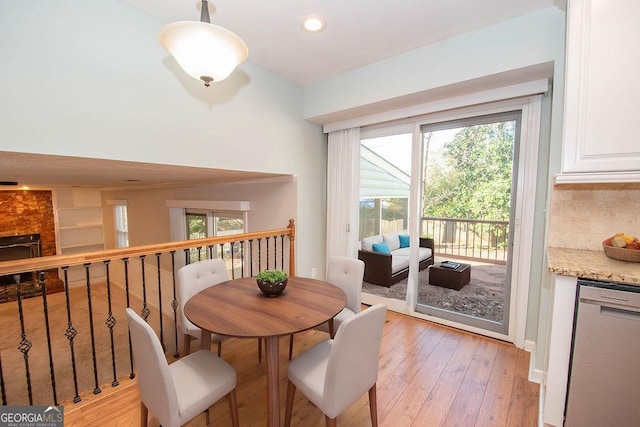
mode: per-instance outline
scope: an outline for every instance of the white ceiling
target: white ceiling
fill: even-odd
[[[229,29],[242,37],[249,47],[249,61],[303,85],[332,77],[434,42],[538,10],[556,5],[563,8],[563,0],[378,0],[213,0],[209,3],[211,22]],[[251,180],[274,175],[139,163],[0,152],[0,181],[14,181],[34,187],[72,186],[116,187],[200,184],[210,182],[233,182]],[[199,0],[117,0],[165,23],[183,20],[199,20]],[[317,34],[304,33],[300,28],[300,19],[311,14],[320,15],[328,22],[326,30]],[[0,187],[13,190],[16,186]]]
[[[211,22],[233,31],[245,41],[249,48],[249,61],[301,84],[307,84],[332,77],[363,66],[457,35],[555,5],[554,0],[289,0],[209,0]],[[184,20],[198,21],[200,17],[198,0],[118,0],[166,23]],[[320,15],[328,22],[324,32],[314,34],[306,33],[299,28],[302,18],[309,15]]]

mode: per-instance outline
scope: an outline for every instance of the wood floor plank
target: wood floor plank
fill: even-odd
[[[426,425],[442,425],[447,416],[456,396],[465,377],[474,355],[481,341],[481,338],[473,335],[464,335],[454,354],[447,364],[434,387],[428,395],[421,408],[415,417],[415,421],[412,425],[419,427]]]
[[[515,377],[516,365],[519,352],[513,345],[504,344],[499,346],[494,366],[485,391],[483,400],[478,415],[476,423],[482,426],[507,426],[507,419]]]
[[[496,356],[499,344],[492,340],[483,339],[476,351],[455,400],[443,425],[448,426],[470,426],[475,425],[476,420],[493,366]]]
[[[444,327],[389,311],[383,332],[378,389],[378,416],[380,427],[429,426],[433,425],[522,426],[534,426],[537,419],[538,385],[527,381],[529,354],[510,345]],[[238,381],[239,424],[243,427],[264,427],[266,420],[266,364],[258,362],[256,340],[230,338],[224,341],[222,355],[236,370]],[[117,388],[105,387],[100,396],[86,395],[80,404],[65,403],[65,427],[103,426],[137,426],[140,422],[139,395],[136,381],[123,378]],[[325,427],[324,415],[298,391],[294,403],[292,427]],[[338,417],[338,425],[345,427],[370,427],[368,397],[366,393]],[[324,332],[308,331],[295,336],[294,354],[298,354],[327,337]],[[286,394],[286,368],[288,364],[288,336],[280,339],[280,390],[282,403]],[[223,400],[211,408],[212,426],[231,426],[227,402]],[[205,415],[200,415],[187,425],[193,427],[205,427]],[[149,427],[158,427],[159,423],[150,416]],[[447,407],[449,412],[443,423],[442,414]],[[458,383],[458,392],[451,399]],[[284,402],[281,410],[284,417]]]
[[[383,421],[392,420],[399,425],[410,426],[424,403],[425,396],[429,394],[441,375],[460,342],[464,334],[448,331],[445,335],[439,342],[436,348],[429,355],[418,367],[416,374],[411,377],[410,381],[405,384],[402,392],[391,408],[384,408],[379,415]],[[408,366],[401,365],[396,370],[401,377]]]
[[[445,329],[437,328],[431,328],[418,341],[412,341],[413,345],[410,349],[403,347],[394,347],[386,357],[393,358],[395,362],[384,365],[385,370],[379,370],[378,383],[378,416],[381,421],[384,416],[401,396],[405,388],[412,380],[416,373],[447,333]]]
[[[538,404],[539,386],[528,381],[528,372],[529,358],[526,352],[520,351],[518,354],[513,387],[512,398],[509,407],[509,411],[507,421],[507,425],[511,425],[516,422],[520,425],[525,426],[536,426],[538,415]]]

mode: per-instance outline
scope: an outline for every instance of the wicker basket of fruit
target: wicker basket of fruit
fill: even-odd
[[[640,242],[638,238],[621,233],[618,233],[613,236],[604,240],[602,243],[604,252],[607,257],[618,260],[632,262],[640,262]]]

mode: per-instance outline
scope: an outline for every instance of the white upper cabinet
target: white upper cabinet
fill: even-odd
[[[567,7],[567,36],[563,157],[562,174],[556,178],[556,182],[619,182],[640,181],[640,1],[630,0],[570,0]]]

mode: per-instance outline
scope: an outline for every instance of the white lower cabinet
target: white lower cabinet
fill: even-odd
[[[569,376],[569,366],[574,319],[574,313],[577,284],[577,277],[555,276],[553,294],[551,325],[548,347],[547,371],[543,415],[543,422],[551,426],[564,426],[564,413],[566,401],[567,383]]]

